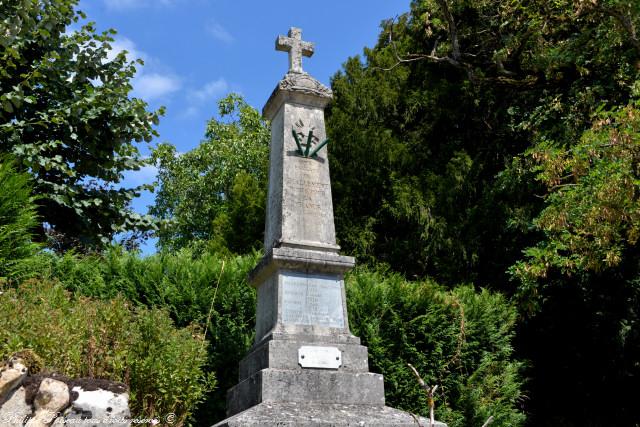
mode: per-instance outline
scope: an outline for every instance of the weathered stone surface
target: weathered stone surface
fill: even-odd
[[[4,403],[0,404],[0,427],[21,426],[26,418],[32,416],[32,406],[26,403],[26,392],[24,387],[19,387],[8,394],[5,398]]]
[[[262,111],[263,116],[271,122],[284,102],[292,102],[301,104],[316,108],[324,108],[332,98],[333,95],[331,89],[327,87],[306,73],[295,73],[289,72],[283,78],[276,87],[264,107]]]
[[[22,359],[18,357],[12,357],[0,370],[0,402],[4,401],[10,392],[19,386],[27,375],[28,373],[28,368]]]
[[[275,247],[268,251],[258,264],[249,274],[249,281],[254,286],[258,286],[271,275],[278,270],[285,270],[300,271],[312,273],[333,273],[341,275],[353,268],[355,264],[354,257],[339,255],[335,253],[327,252],[316,250],[315,251],[289,247]]]
[[[258,299],[256,315],[256,344],[279,335],[283,337],[297,335],[318,335],[321,340],[332,342],[357,341],[349,332],[343,277],[343,273],[354,266],[354,257],[348,257],[329,252],[313,251],[297,248],[287,248],[277,247],[268,252],[250,275],[249,281],[257,287]],[[321,289],[323,284],[332,282],[333,289]],[[296,292],[296,284],[301,285],[300,292]],[[320,285],[316,288],[312,287],[316,284]]]
[[[249,281],[257,286],[258,299],[256,315],[256,344],[267,339],[271,339],[276,335],[318,335],[329,341],[355,341],[349,331],[343,277],[343,273],[354,266],[354,259],[329,252],[313,251],[296,248],[273,248],[262,260],[250,275]]]
[[[291,272],[284,272],[280,275],[282,283],[282,320],[283,324],[306,325],[315,325],[332,328],[345,328],[345,313],[342,295],[343,281],[333,275],[326,275]]]
[[[340,248],[336,244],[331,190],[329,174],[329,164],[326,145],[318,151],[317,157],[303,157],[297,153],[298,148],[292,132],[300,133],[300,139],[306,142],[311,131],[313,144],[318,144],[326,139],[323,110],[303,103],[304,99],[288,99],[281,105],[272,121],[271,160],[265,236],[265,251],[275,247],[290,247],[337,252]]]
[[[130,426],[130,420],[129,400],[128,393],[124,392],[118,393],[103,389],[91,390],[86,390],[79,386],[72,387],[72,394],[77,395],[70,409],[65,416],[65,420],[73,420],[69,422],[75,425],[79,424],[78,420],[87,420],[84,424],[91,424],[89,420],[95,420],[98,426],[119,427],[126,427]]]
[[[122,427],[130,425],[130,413],[128,405],[128,390],[124,384],[102,379],[87,378],[73,379],[54,373],[27,375],[22,382],[22,386],[15,389],[6,396],[4,402],[0,402],[0,427],[9,427],[26,425],[30,427],[61,426],[72,424],[97,425],[112,427]]]
[[[331,427],[408,427],[429,426],[429,420],[418,416],[419,424],[411,414],[381,405],[381,406],[334,404],[323,404],[292,402],[285,402],[273,403],[269,402],[260,404],[225,420],[215,425],[214,427]],[[444,423],[436,422],[434,427],[446,427]]]
[[[288,37],[280,36],[276,39],[276,50],[281,51],[285,51],[289,53],[289,72],[302,73],[302,56],[312,57],[314,50],[314,44],[309,42],[303,41],[301,37],[302,32],[301,29],[295,27],[291,27],[288,33]]]
[[[291,370],[283,370],[269,368],[258,372],[228,391],[228,415],[233,415],[250,407],[263,402],[299,402],[332,403],[384,406],[384,387],[382,375],[365,372],[332,371],[317,369]]]
[[[64,382],[50,378],[44,378],[41,382],[37,393],[34,400],[34,406],[35,410],[33,418],[28,421],[27,427],[47,427],[51,425],[64,408],[68,406],[70,399],[68,385]]]
[[[355,342],[356,340],[349,331],[344,284],[341,275],[302,273],[290,270],[277,270],[270,278],[264,281],[262,285],[258,287],[258,301],[256,315],[256,345],[263,341],[279,336],[285,339],[294,339],[294,336],[311,335],[317,336],[316,340],[323,340],[327,342]]]

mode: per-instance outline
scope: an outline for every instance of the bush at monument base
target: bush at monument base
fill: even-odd
[[[347,298],[352,332],[360,337],[369,350],[371,371],[384,374],[387,405],[428,416],[426,396],[406,364],[411,363],[430,386],[438,385],[435,406],[436,419],[447,423],[449,427],[481,426],[491,415],[494,419],[492,426],[518,426],[524,424],[525,416],[518,406],[523,397],[520,371],[523,364],[513,358],[512,342],[517,312],[503,295],[485,290],[475,291],[472,285],[464,285],[448,290],[431,281],[409,282],[396,273],[360,269],[347,276]]]

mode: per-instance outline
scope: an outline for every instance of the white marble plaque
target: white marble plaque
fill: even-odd
[[[342,365],[341,352],[338,348],[331,347],[307,346],[303,346],[298,349],[299,363],[301,367],[306,368],[338,369]]]
[[[282,276],[282,322],[286,324],[311,325],[338,328],[344,328],[344,312],[342,304],[342,292],[341,281],[329,276],[290,273]]]

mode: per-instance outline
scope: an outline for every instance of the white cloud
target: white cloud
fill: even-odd
[[[181,88],[181,83],[179,79],[170,75],[155,73],[142,73],[134,79],[133,84],[134,88],[133,93],[136,96],[148,101],[163,97],[176,91]]]
[[[125,37],[119,36],[111,44],[111,49],[108,53],[107,60],[113,60],[121,51],[126,51],[127,61],[133,61],[137,59],[142,59],[146,62],[144,67],[138,67],[136,75],[132,81],[133,88],[133,95],[147,101],[151,101],[165,96],[177,91],[181,86],[181,81],[170,73],[154,71],[159,67],[163,68],[160,63],[145,52],[137,48],[136,44],[131,40]]]
[[[206,31],[216,39],[223,42],[228,44],[233,42],[234,38],[223,26],[218,23],[214,21],[210,21],[206,27]]]
[[[192,98],[201,103],[214,98],[218,97],[228,90],[228,84],[224,78],[219,78],[219,79],[209,82],[201,88],[197,90],[191,91]]]
[[[203,105],[207,103],[212,104],[216,101],[229,90],[229,85],[224,78],[221,77],[216,80],[208,82],[198,89],[192,89],[187,92],[187,97],[188,107],[181,113],[180,117],[185,119],[197,117]]]
[[[156,179],[158,172],[158,168],[154,165],[147,165],[142,167],[137,171],[126,171],[124,174],[124,178],[121,184],[125,187],[132,186],[138,186],[144,184],[152,184]]]
[[[112,61],[120,52],[125,51],[127,52],[126,56],[128,61],[133,61],[137,59],[142,59],[146,61],[148,59],[148,55],[144,52],[137,49],[134,42],[129,39],[125,37],[119,37],[114,40],[115,41],[110,43],[112,48],[107,55],[107,60]]]

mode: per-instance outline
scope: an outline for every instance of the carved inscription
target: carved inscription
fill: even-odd
[[[297,274],[290,273],[282,277],[282,322],[286,324],[311,325],[339,328],[344,328],[344,315],[342,301],[341,281],[326,276]]]
[[[293,198],[293,204],[299,208],[303,209],[305,214],[316,217],[324,216],[328,214],[326,210],[327,205],[326,200],[330,198],[330,184],[318,181],[318,176],[319,172],[315,162],[311,161],[302,161],[294,163],[293,167],[297,178],[292,179],[289,185]]]

